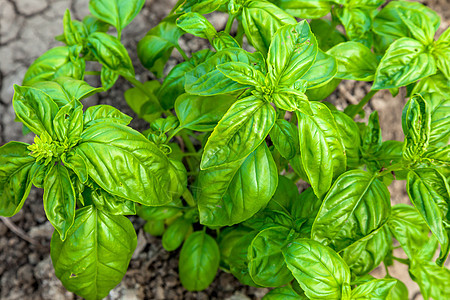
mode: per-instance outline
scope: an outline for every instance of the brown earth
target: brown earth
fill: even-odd
[[[13,92],[13,84],[20,84],[27,68],[35,59],[47,50],[59,44],[53,37],[62,33],[62,18],[65,10],[69,7],[73,18],[80,19],[88,13],[88,0],[0,0],[0,146],[13,139],[31,143],[33,137],[21,135],[21,125],[14,122],[14,114],[11,103]],[[49,254],[49,244],[53,229],[46,219],[42,203],[42,190],[33,189],[23,209],[12,218],[0,220],[0,299],[10,300],[21,299],[78,299],[80,298],[65,290],[55,276]],[[111,292],[107,299],[225,299],[233,300],[250,299],[260,299],[268,290],[243,286],[231,275],[221,271],[211,286],[204,291],[195,293],[185,291],[179,282],[177,272],[178,252],[167,253],[162,247],[160,239],[147,235],[142,229],[143,221],[136,217],[130,217],[138,233],[138,246],[130,264],[129,270],[120,285]],[[172,0],[147,0],[143,10],[138,16],[123,32],[124,42],[134,62],[138,78],[142,81],[154,78],[141,66],[136,58],[136,43],[168,13],[176,1]],[[384,140],[392,139],[403,140],[400,120],[402,108],[405,102],[403,89],[397,97],[392,97],[388,92],[382,91],[375,95],[366,109],[368,113],[378,109],[382,126]],[[341,109],[351,103],[357,103],[367,92],[370,86],[360,82],[344,81],[328,99]],[[84,105],[110,104],[135,117],[123,99],[123,92],[132,86],[120,79],[112,90],[89,98]],[[408,285],[411,299],[421,299],[417,285],[410,279],[405,266],[396,263],[390,270],[391,275],[404,281]],[[422,1],[438,12],[442,16],[441,32],[450,25],[450,2],[446,0]],[[396,181],[389,187],[393,203],[408,203],[404,182]],[[180,45],[188,54],[202,48],[205,44],[198,39],[186,37],[181,40]],[[223,15],[213,14],[210,18],[217,29],[224,28],[226,19]],[[168,65],[173,66],[181,60],[181,56],[175,51]],[[134,120],[132,126],[140,130],[147,129],[144,121]],[[373,276],[380,277],[384,275],[384,269],[380,267],[373,272]],[[396,256],[405,255],[399,251]],[[90,83],[98,86],[97,82]]]

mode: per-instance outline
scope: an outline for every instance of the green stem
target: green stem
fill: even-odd
[[[392,257],[393,259],[399,262],[404,264],[409,265],[410,263],[409,259],[404,259],[393,256]]]
[[[182,153],[181,156],[200,156],[203,154],[200,152],[185,152],[187,153]]]
[[[369,101],[378,91],[379,90],[372,90],[364,96],[363,99],[347,113],[352,119],[358,114]]]
[[[101,72],[99,71],[87,71],[86,70],[85,75],[93,75],[98,76],[96,75],[101,75]]]
[[[404,170],[404,169],[408,167],[402,162],[398,162],[400,163],[396,163],[390,166],[384,170],[378,173],[376,176],[379,177],[383,176],[394,171]]]
[[[196,205],[195,201],[190,191],[186,188],[182,195],[182,196],[185,200],[189,206],[193,207],[197,206]]]
[[[178,127],[177,129],[173,131],[171,135],[168,137],[167,141],[169,141],[179,132],[183,129],[185,128],[182,127]]]
[[[233,15],[229,15],[224,32],[228,33],[229,35],[230,33],[234,19],[235,19],[235,16]]]
[[[189,59],[189,58],[183,49],[178,45],[175,46],[175,47],[179,52],[181,54],[185,61],[188,61]]]

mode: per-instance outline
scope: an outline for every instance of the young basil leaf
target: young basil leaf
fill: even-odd
[[[137,208],[137,213],[139,217],[147,221],[154,220],[158,220],[156,221],[168,219],[180,213],[183,210],[176,203],[172,202],[171,201],[168,205],[164,206],[151,206],[139,205]]]
[[[173,251],[180,247],[183,242],[191,230],[192,233],[192,221],[183,217],[180,217],[174,221],[167,229],[164,233],[162,237],[162,244],[165,250],[169,251]]]
[[[215,36],[217,32],[213,26],[205,17],[198,13],[191,12],[184,14],[177,18],[176,25],[184,31],[198,37],[208,39],[211,43]]]
[[[240,46],[239,44],[229,33],[225,32],[218,32],[214,37],[211,44],[217,52],[224,50],[228,48],[239,48]]]
[[[288,111],[295,111],[299,110],[306,114],[311,115],[313,114],[308,99],[304,93],[297,90],[289,88],[282,87],[276,89],[272,94],[272,100],[276,107]]]
[[[117,109],[111,106],[107,105],[98,105],[87,108],[84,114],[84,122],[83,127],[86,129],[91,126],[97,123],[103,122],[107,122],[118,123],[123,125],[127,125],[131,122],[132,118],[126,115]]]
[[[29,155],[30,151],[26,148],[30,145],[20,142],[10,142],[0,147],[0,165],[2,166],[0,169],[0,200],[0,215],[2,216],[9,217],[15,215],[22,207],[31,189],[32,177],[33,174],[32,169],[35,163],[35,158]]]
[[[42,81],[31,84],[31,87],[38,89],[49,95],[58,106],[61,107],[67,104],[73,100],[81,100],[104,90],[101,88],[94,88],[84,81],[75,79],[68,77],[59,77],[51,81]]]
[[[262,208],[266,206],[275,192],[278,180],[276,165],[266,144],[263,142],[258,148],[245,158],[235,162],[222,165],[218,167],[209,168],[200,172],[198,181],[197,194],[200,217],[200,223],[206,225],[218,225],[220,226],[231,225],[241,222],[251,217]],[[245,186],[245,193],[242,193],[242,186]]]
[[[366,299],[383,300],[387,298],[392,288],[396,285],[397,281],[396,279],[376,279],[365,283],[358,286],[352,291],[351,295],[351,299]]]
[[[295,17],[305,19],[317,19],[322,17],[326,15],[330,12],[332,3],[328,1],[318,0],[271,0],[274,4],[286,11],[289,14]]]
[[[304,294],[302,295],[297,294],[297,293],[290,285],[282,287],[278,287],[268,292],[262,299],[263,300],[305,300],[309,299]]]
[[[344,27],[347,34],[351,41],[360,43],[365,46],[371,48],[373,41],[372,33],[370,30],[372,26],[372,21],[373,17],[376,13],[376,7],[360,7],[345,6],[341,7],[336,7],[336,14],[339,19]]]
[[[165,224],[164,220],[150,220],[145,223],[143,227],[143,230],[153,236],[154,236],[158,237],[163,235],[165,231]]]
[[[376,70],[377,69],[378,61],[373,53],[367,47],[360,43],[352,41],[338,44],[326,52],[336,58],[338,67],[338,71],[335,78],[363,81],[373,81]]]
[[[450,297],[450,292],[446,284],[450,278],[450,270],[445,267],[439,267],[434,263],[429,261],[421,260],[412,260],[409,270],[410,275],[413,280],[417,282],[420,288],[421,293],[425,299],[446,299]]]
[[[67,46],[63,47],[57,47],[50,49],[33,62],[25,74],[22,84],[25,85],[30,85],[36,82],[43,81],[48,81],[63,76],[83,80],[85,69],[85,63],[83,59],[78,57],[79,52],[73,53],[71,48]],[[76,57],[72,62],[71,56]]]
[[[128,53],[126,49],[117,38],[102,32],[97,32],[92,34],[88,38],[88,46],[95,56],[100,63],[106,66],[109,70],[114,72],[122,76],[127,77],[133,77],[134,79],[135,74],[133,66],[130,58]]]
[[[251,87],[248,84],[244,85],[236,82],[224,75],[216,66],[229,62],[234,62],[238,61],[243,64],[251,65],[256,69],[264,72],[264,61],[259,53],[249,53],[242,49],[238,48],[230,48],[218,52],[204,62],[198,65],[192,70],[186,73],[185,81],[185,88],[186,92],[193,94],[206,96],[229,93]]]
[[[326,51],[338,44],[345,42],[347,40],[345,36],[333,26],[330,20],[322,19],[313,19],[309,24],[312,32],[316,37],[318,45],[321,50]],[[299,2],[297,1],[291,1],[294,2]],[[326,2],[322,2],[325,3],[329,4]]]
[[[448,80],[450,80],[450,30],[449,28],[440,36],[438,40],[434,45],[433,51],[432,53],[436,61],[437,68],[443,73]]]
[[[170,176],[167,171],[169,162],[165,155],[157,147],[138,132],[119,123],[107,122],[98,122],[86,128],[82,134],[82,139],[75,150],[84,159],[87,164],[89,175],[101,188],[112,194],[129,200],[147,205],[162,205],[169,202],[168,187]]]
[[[144,67],[148,69],[155,74],[158,78],[162,77],[164,67],[170,56],[174,47],[178,46],[178,40],[184,33],[175,23],[176,16],[169,16],[158,24],[158,25],[150,30],[144,38],[140,40],[137,46],[137,51],[138,57]]]
[[[309,299],[350,299],[351,288],[350,287],[350,270],[341,257],[329,248],[315,241],[307,239],[297,239],[290,243],[283,249],[283,254],[287,265],[295,278]]]
[[[373,26],[373,31],[377,34],[392,38],[415,37],[405,23],[405,19],[413,22],[413,24],[419,20],[425,20],[433,26],[435,31],[439,28],[440,18],[436,12],[429,8],[418,2],[396,1],[392,1],[387,4],[374,19]],[[427,26],[429,25],[425,24],[423,25]]]
[[[64,35],[65,43],[69,46],[80,44],[82,45],[83,41],[82,37],[73,23],[71,19],[70,11],[67,9],[64,15],[63,20]],[[80,25],[84,26],[82,23]],[[86,37],[86,32],[84,34]]]
[[[22,86],[15,85],[14,88],[15,91],[13,99],[13,106],[17,117],[24,125],[37,135],[40,135],[45,133],[54,138],[56,137],[54,131],[53,120],[58,112],[58,107],[54,101],[46,94],[38,89]]]
[[[125,274],[133,252],[137,244],[136,234],[131,222],[125,216],[114,216],[96,209],[91,205],[77,210],[74,223],[67,235],[67,239],[63,242],[56,230],[53,235],[51,242],[51,257],[56,275],[67,289],[86,299],[99,299],[107,296],[110,290],[119,284]]]
[[[362,170],[352,170],[343,174],[336,180],[324,199],[321,207],[312,228],[312,238],[317,241],[329,246],[337,251],[340,251],[357,242],[372,235],[387,222],[390,215],[390,197],[389,192],[384,184],[379,181],[376,177]],[[358,222],[363,216],[366,221],[364,223]]]
[[[83,130],[83,112],[81,103],[75,100],[70,103],[60,108],[53,121],[53,125],[56,136],[58,140],[64,143],[67,143],[68,146],[74,146],[79,139]]]
[[[277,30],[287,24],[297,24],[296,19],[275,5],[264,1],[253,0],[247,2],[245,6],[243,6],[241,15],[243,27],[248,40],[257,50],[265,55],[269,52],[269,47],[273,37]]]
[[[312,116],[303,113],[297,112],[301,158],[303,166],[316,195],[320,198],[326,193],[331,185],[332,179],[340,175],[346,168],[346,157],[343,142],[338,130],[337,125],[333,116],[329,109],[324,104],[317,102],[311,102]]]
[[[334,78],[338,71],[338,62],[334,57],[327,54],[319,50],[316,57],[314,63],[306,74],[302,78],[302,80],[307,80],[307,89],[317,88],[325,85],[329,82]]]
[[[400,38],[391,44],[378,66],[375,76],[375,80],[372,89],[376,90],[392,88],[404,86],[436,73],[436,63],[433,57],[428,51],[424,45],[414,39],[408,38]]]
[[[361,147],[362,153],[363,151],[363,156],[374,154],[380,150],[382,143],[382,139],[381,130],[379,122],[378,112],[374,111],[369,117],[368,123],[364,130],[362,134]]]
[[[367,274],[377,267],[392,250],[392,236],[387,226],[385,225],[368,240],[358,241],[343,251],[341,255],[343,259],[349,267],[353,274],[360,276]]]
[[[414,95],[408,102],[403,109],[402,118],[402,126],[405,137],[405,141],[403,149],[403,157],[408,160],[414,160],[421,156],[427,149],[429,142],[431,119],[430,112],[424,99],[419,95]]]
[[[210,97],[192,95],[188,94],[183,94],[176,99],[175,106],[175,111],[180,123],[180,127],[192,130],[201,131],[210,131],[214,129],[219,121],[221,120],[230,107],[236,100],[234,96],[225,95],[209,96]]]
[[[119,74],[109,69],[106,65],[102,65],[101,72],[100,77],[101,75],[101,84],[104,91],[106,91],[110,89],[117,81],[119,77]]]
[[[169,167],[167,170],[170,176],[170,180],[168,192],[172,199],[173,202],[180,198],[184,192],[187,188],[187,171],[184,165],[181,161],[175,160],[169,158]]]
[[[275,123],[270,132],[270,137],[274,145],[281,155],[288,160],[292,159],[296,154],[298,145],[299,145],[297,129],[296,126],[283,119],[277,119]]]
[[[257,86],[265,86],[265,78],[264,74],[250,65],[245,63],[239,62],[226,62],[228,63],[221,64],[217,66],[218,70],[227,77],[234,81],[244,85]]]
[[[254,96],[250,96],[234,103],[223,117],[215,128],[208,140],[205,146],[200,167],[202,170],[238,161],[245,158],[261,144],[270,131],[276,120],[276,116],[275,111],[270,104]]]
[[[85,26],[87,31],[87,35],[89,35],[95,32],[107,32],[109,29],[110,25],[91,15],[88,15],[84,17],[82,22]]]
[[[58,232],[62,241],[64,241],[69,234],[68,233],[74,221],[75,216],[76,200],[75,190],[73,186],[67,169],[64,166],[57,164],[50,168],[50,169],[44,180],[44,209],[48,219]]]
[[[126,27],[135,17],[140,11],[145,3],[145,0],[128,0],[124,2],[117,0],[109,1],[111,0],[90,0],[89,5],[89,9],[92,14],[99,19],[113,26],[117,29],[119,37],[120,37],[122,29]]]
[[[304,76],[314,63],[318,50],[317,42],[306,21],[302,21],[294,25],[286,25],[276,32],[271,42],[267,60],[267,64],[269,72],[269,76],[274,86],[283,85],[289,86]]]
[[[72,170],[77,176],[79,181],[84,184],[85,183],[86,183],[89,178],[86,163],[82,157],[75,152],[74,151],[70,151],[61,156],[61,160],[63,165],[68,168]]]
[[[83,196],[85,201],[93,204],[95,208],[112,215],[136,215],[136,210],[135,203],[129,200],[112,195],[106,192],[100,188],[91,189],[86,187],[83,192]]]
[[[316,217],[319,210],[323,202],[314,194],[313,188],[308,188],[301,193],[298,199],[293,203],[291,211],[293,217],[297,219],[306,219],[306,222],[302,225],[300,229],[300,233],[305,237],[311,237],[311,229]]]
[[[436,263],[441,266],[445,261],[450,250],[449,238],[443,221],[448,222],[447,217],[449,209],[448,204],[450,201],[450,197],[448,184],[445,178],[437,170],[431,169],[417,169],[409,171],[407,178],[407,191],[411,201],[424,219],[430,229],[441,245],[441,251],[438,259]]]
[[[391,216],[388,222],[388,226],[394,238],[398,241],[409,258],[413,258],[414,253],[428,241],[429,230],[424,220],[418,212],[413,206],[402,204],[398,204],[392,207]]]
[[[220,254],[218,246],[214,239],[203,231],[197,231],[188,237],[182,247],[179,260],[179,274],[182,285],[189,291],[199,291],[208,287],[213,281],[218,270],[220,258]]]
[[[281,250],[288,242],[288,238],[291,232],[290,228],[274,226],[260,231],[252,241],[248,250],[249,269],[249,273],[254,282],[261,286],[270,287],[274,287],[281,286],[289,282],[293,279],[291,272],[287,267]]]

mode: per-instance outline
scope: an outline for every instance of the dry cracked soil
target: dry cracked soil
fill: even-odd
[[[62,20],[65,10],[69,8],[74,19],[81,19],[89,13],[87,0],[0,0],[0,146],[12,140],[32,142],[32,135],[23,136],[20,124],[14,121],[15,117],[11,102],[13,94],[13,84],[20,84],[29,65],[38,57],[49,49],[60,44],[53,37],[62,33]],[[27,299],[80,299],[66,290],[55,276],[49,254],[50,237],[53,231],[52,227],[46,219],[42,203],[42,190],[33,189],[23,209],[12,218],[0,220],[0,299],[6,300]],[[185,291],[178,280],[178,251],[168,253],[162,248],[160,239],[146,234],[142,229],[143,221],[135,217],[130,217],[138,234],[138,245],[127,273],[123,280],[110,294],[107,299],[224,299],[233,300],[260,299],[269,290],[243,286],[231,275],[220,271],[211,286],[204,291],[194,293]],[[139,63],[136,56],[136,45],[146,32],[166,16],[176,1],[172,0],[147,0],[143,10],[123,32],[124,42],[134,62],[138,79],[143,80],[154,79]],[[400,120],[402,107],[405,103],[405,91],[401,90],[397,97],[392,97],[389,93],[384,91],[377,93],[366,108],[367,114],[378,109],[382,126],[384,140],[392,139],[403,140]],[[338,88],[328,99],[341,109],[351,103],[357,103],[367,92],[370,86],[361,82],[343,81]],[[131,86],[120,78],[114,88],[107,92],[96,95],[88,99],[85,105],[107,104],[115,106],[131,116],[136,117],[124,101],[123,92]],[[397,263],[389,269],[392,276],[402,279],[408,286],[411,299],[422,299],[417,286],[410,278],[405,267]],[[450,2],[446,0],[421,1],[435,10],[442,16],[441,32],[450,25]],[[390,188],[393,203],[408,203],[403,181],[397,181]],[[201,49],[204,45],[200,40],[189,37],[180,40],[180,45],[188,53]],[[226,19],[222,14],[212,14],[210,19],[218,29],[224,28]],[[174,53],[169,62],[168,70],[181,60],[179,53]],[[132,122],[132,126],[139,130],[146,129],[145,122],[137,119]],[[384,276],[384,269],[380,266],[372,274],[377,277]],[[91,85],[98,85],[98,82],[92,81]]]

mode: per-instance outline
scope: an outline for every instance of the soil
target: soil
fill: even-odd
[[[79,19],[88,14],[88,0],[0,0],[0,146],[11,140],[32,142],[32,135],[22,136],[21,125],[15,122],[11,101],[13,93],[13,84],[20,84],[28,66],[39,56],[47,50],[59,44],[53,37],[62,33],[62,17],[67,8],[71,9],[72,18]],[[53,228],[46,219],[42,203],[42,190],[32,189],[29,198],[21,211],[12,218],[0,220],[0,299],[80,299],[74,294],[67,292],[55,276],[49,253],[49,245]],[[232,275],[219,271],[215,280],[206,291],[193,293],[185,291],[179,282],[177,273],[179,252],[169,253],[162,248],[160,239],[146,234],[142,229],[143,221],[136,217],[130,217],[138,234],[138,245],[127,273],[123,280],[110,294],[107,299],[226,299],[230,300],[259,299],[269,290],[249,287],[240,284]],[[137,17],[123,32],[124,42],[134,62],[138,79],[142,81],[154,79],[151,74],[142,67],[136,57],[136,45],[146,32],[166,16],[176,2],[175,0],[147,0],[143,10]],[[382,126],[384,140],[392,139],[403,140],[400,120],[402,108],[405,103],[405,91],[401,90],[397,97],[393,97],[386,90],[377,93],[366,108],[367,114],[378,109]],[[361,82],[343,81],[335,92],[327,99],[341,109],[352,103],[357,103],[367,92],[370,86]],[[132,86],[120,78],[114,88],[107,92],[92,97],[86,100],[85,105],[107,104],[115,106],[131,116],[136,117],[123,99],[123,92]],[[422,299],[417,286],[409,277],[407,270],[403,265],[395,264],[390,270],[391,275],[402,280],[408,285],[411,299]],[[446,0],[423,1],[442,16],[441,32],[450,25],[450,2]],[[389,187],[393,203],[409,203],[403,181],[396,181]],[[180,41],[181,46],[188,53],[197,51],[206,45],[198,39],[187,36]],[[220,14],[213,14],[208,17],[218,29],[225,28],[226,18]],[[181,56],[174,50],[166,71],[182,60]],[[147,128],[146,123],[136,118],[131,125],[139,131]],[[384,270],[381,266],[372,273],[377,277],[384,277]],[[98,85],[98,82],[92,81],[91,85]],[[399,251],[398,256],[405,255]]]

